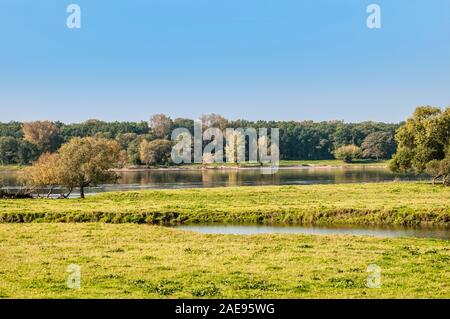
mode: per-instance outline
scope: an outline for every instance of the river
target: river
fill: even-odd
[[[272,175],[261,174],[260,169],[208,169],[204,170],[198,169],[150,170],[141,170],[118,172],[119,178],[117,184],[108,184],[95,187],[89,187],[86,192],[91,194],[100,192],[154,189],[169,189],[192,188],[246,186],[279,185],[335,184],[340,183],[362,183],[381,182],[399,180],[405,181],[422,180],[423,176],[393,173],[382,167],[327,167],[313,168],[309,167],[289,168],[280,168],[276,174]],[[0,175],[0,182],[3,186],[13,188],[18,187],[18,172],[11,172],[2,171]]]

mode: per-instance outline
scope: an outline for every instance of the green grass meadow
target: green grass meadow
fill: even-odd
[[[450,242],[445,240],[410,238],[375,238],[362,236],[250,235],[206,235],[155,225],[183,223],[236,223],[417,225],[422,224],[448,226],[450,219],[450,188],[424,183],[392,183],[249,187],[104,193],[82,199],[66,199],[0,200],[0,298],[450,298]],[[69,264],[81,266],[81,289],[69,289],[66,284]],[[381,288],[368,288],[366,284],[370,274],[367,270],[373,263],[381,268]]]
[[[89,222],[100,221],[114,223],[121,223],[125,222],[158,224],[165,223],[269,223],[292,224],[345,224],[412,225],[427,224],[448,225],[450,221],[450,188],[426,183],[390,182],[386,183],[284,186],[240,187],[175,190],[160,190],[104,193],[91,196],[84,200],[78,199],[59,200],[51,199],[0,200],[0,222]]]
[[[447,241],[426,239],[384,239],[364,237],[340,236],[268,235],[243,236],[231,235],[203,235],[157,226],[126,224],[115,225],[101,223],[0,224],[0,297],[5,298],[450,298],[450,246]],[[81,268],[81,289],[68,289],[65,282],[70,274],[66,272],[68,264],[78,264]],[[367,288],[368,268],[372,263],[381,267],[381,288]]]

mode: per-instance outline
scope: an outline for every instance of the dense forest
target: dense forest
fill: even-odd
[[[156,114],[147,122],[107,122],[96,120],[89,120],[83,123],[69,124],[48,121],[25,123],[16,122],[0,123],[0,164],[5,165],[15,164],[22,165],[29,164],[38,159],[41,154],[54,152],[74,137],[93,137],[110,139],[118,141],[123,150],[128,164],[133,165],[143,164],[140,152],[143,142],[148,143],[162,141],[167,142],[173,130],[182,127],[193,130],[194,120],[180,118],[173,120],[162,114]],[[342,146],[353,145],[360,147],[365,158],[390,158],[396,151],[394,135],[400,124],[391,124],[375,122],[347,123],[340,121],[315,122],[311,121],[264,121],[228,120],[219,115],[212,114],[202,116],[203,127],[257,128],[280,128],[280,155],[283,160],[311,160],[330,159],[334,158],[335,150]],[[384,149],[380,152],[380,145],[385,145]]]

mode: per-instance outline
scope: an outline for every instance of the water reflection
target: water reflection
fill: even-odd
[[[358,236],[389,237],[404,237],[427,238],[433,238],[450,240],[450,228],[428,227],[419,227],[415,228],[407,227],[371,227],[349,226],[287,226],[247,225],[184,225],[175,227],[178,229],[209,234],[230,234],[241,235],[264,234],[293,234],[316,235],[349,235]]]
[[[423,177],[411,175],[393,173],[383,168],[346,168],[294,169],[290,168],[288,169],[280,169],[277,174],[271,175],[261,174],[258,169],[222,170],[218,169],[214,170],[185,170],[163,171],[154,170],[150,171],[130,172],[123,172],[119,174],[120,176],[119,184],[126,185],[138,185],[142,187],[152,186],[165,188],[192,187],[244,186],[255,185],[286,185],[346,183],[377,182],[399,180],[421,180]]]
[[[146,189],[171,189],[182,188],[236,186],[279,185],[329,184],[334,183],[357,183],[378,182],[398,180],[420,180],[425,177],[393,173],[384,168],[369,168],[359,167],[357,168],[281,168],[278,173],[273,175],[261,174],[260,169],[219,169],[197,170],[148,170],[120,172],[118,183],[114,185],[102,185],[88,189],[87,193],[121,190],[119,191]],[[18,183],[18,172],[0,172],[0,178],[3,185],[9,187],[16,187]]]

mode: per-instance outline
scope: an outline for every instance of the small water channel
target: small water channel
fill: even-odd
[[[386,238],[399,237],[432,238],[450,240],[450,227],[371,227],[353,226],[289,226],[255,225],[215,225],[186,225],[176,226],[177,229],[209,234],[233,234],[240,235],[263,234],[293,234],[316,235],[345,235],[368,236]]]

